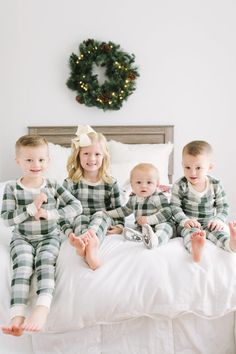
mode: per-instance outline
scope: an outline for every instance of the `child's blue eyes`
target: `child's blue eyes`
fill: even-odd
[[[83,155],[88,156],[90,154],[86,152],[84,153],[83,154]],[[96,153],[95,156],[101,156],[101,153]]]
[[[187,166],[186,165],[185,169],[190,170],[191,168]],[[194,169],[199,170],[201,169],[201,167],[197,167]]]
[[[30,163],[34,161],[31,159],[28,159],[25,161]],[[39,163],[45,162],[45,159],[41,159],[37,161],[41,162]]]
[[[150,181],[145,182],[148,184],[152,184],[152,182]],[[139,184],[143,183],[140,181],[135,182],[138,184]]]

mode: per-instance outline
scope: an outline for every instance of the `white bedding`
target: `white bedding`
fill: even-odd
[[[57,280],[54,298],[45,331],[41,334],[27,335],[17,338],[0,334],[0,354],[132,354],[235,354],[234,328],[236,300],[236,256],[220,249],[208,241],[202,260],[199,264],[193,263],[190,256],[183,247],[182,240],[178,238],[171,240],[168,245],[152,250],[145,249],[141,243],[132,243],[124,240],[121,235],[106,237],[100,249],[103,265],[95,271],[89,269],[66,240],[62,245],[57,267]],[[0,324],[6,324],[9,320],[10,274],[9,242],[11,235],[10,230],[0,223],[1,240],[0,253],[1,281],[0,286]],[[34,299],[34,289],[31,291],[31,304]]]
[[[64,332],[99,324],[109,324],[123,321],[129,319],[146,316],[154,318],[160,315],[174,318],[184,314],[192,313],[205,318],[217,318],[235,310],[236,306],[236,255],[220,249],[207,240],[203,258],[199,264],[193,263],[190,256],[184,248],[181,238],[172,239],[167,245],[151,250],[144,248],[142,244],[125,241],[121,235],[106,236],[100,250],[103,265],[95,271],[91,271],[66,240],[62,245],[57,267],[57,277],[56,288],[51,311],[46,328],[46,332]],[[0,323],[7,323],[9,316],[8,308],[10,292],[10,267],[9,250],[7,245],[0,245],[0,265],[2,273],[0,288]],[[0,233],[10,240],[10,231],[1,224]],[[32,301],[34,296],[32,291]]]

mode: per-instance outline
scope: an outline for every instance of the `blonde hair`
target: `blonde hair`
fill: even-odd
[[[196,157],[196,156],[204,154],[208,154],[208,155],[212,154],[212,149],[211,145],[207,142],[202,140],[196,140],[194,141],[193,141],[184,146],[182,153],[182,155],[186,154],[191,155]]]
[[[103,152],[104,156],[103,157],[102,165],[99,170],[98,177],[104,181],[104,182],[111,183],[112,179],[112,178],[109,172],[110,164],[110,157],[107,144],[107,141],[104,135],[100,133],[94,132],[92,132],[87,134],[88,136],[91,140],[91,145],[96,144],[94,143],[99,143]],[[77,149],[75,145],[72,141],[72,147],[71,145],[72,152],[68,159],[67,166],[68,176],[71,180],[75,182],[79,182],[83,177],[83,172],[84,172],[80,162],[80,152],[82,147],[77,147]]]
[[[30,134],[22,136],[16,141],[15,146],[15,150],[17,155],[22,147],[36,147],[40,146],[45,145],[48,147],[48,141],[43,137],[39,135],[28,135]]]
[[[160,178],[159,171],[157,168],[157,167],[150,163],[141,163],[135,166],[134,166],[130,173],[130,182],[134,176],[135,172],[139,171],[144,172],[154,172],[156,175],[157,180],[159,181]]]

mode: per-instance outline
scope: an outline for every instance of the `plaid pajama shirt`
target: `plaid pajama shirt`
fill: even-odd
[[[1,216],[6,226],[14,226],[13,230],[12,239],[10,245],[10,251],[13,268],[13,273],[11,285],[11,318],[18,316],[25,316],[25,312],[28,300],[32,274],[35,270],[37,277],[37,295],[38,293],[37,305],[43,305],[50,308],[51,301],[55,283],[55,266],[59,251],[61,241],[60,238],[60,225],[64,218],[72,219],[78,214],[82,212],[82,208],[80,202],[61,186],[56,181],[45,179],[43,184],[40,188],[34,189],[23,186],[20,181],[13,181],[8,183],[5,188],[3,198]],[[48,220],[36,220],[29,212],[29,207],[41,191],[47,195],[47,203],[42,204],[42,208],[48,211]]]
[[[134,214],[135,220],[139,217],[140,216],[147,216],[147,222],[152,228],[158,238],[159,244],[160,245],[166,244],[173,235],[174,223],[172,219],[172,215],[170,206],[167,197],[161,192],[157,191],[149,197],[140,197],[134,194],[130,195],[128,202],[123,206],[107,212],[107,214],[113,218],[125,217]],[[142,227],[135,222],[137,228],[141,233]]]
[[[192,188],[185,177],[183,177],[176,182],[172,187],[171,200],[171,207],[174,218],[177,224],[177,231],[178,235],[182,236],[184,240],[184,244],[187,250],[191,253],[191,236],[193,232],[199,230],[196,228],[184,228],[184,223],[189,219],[195,218],[201,224],[202,228],[206,233],[206,237],[218,246],[230,252],[229,245],[229,234],[225,231],[226,224],[223,231],[210,231],[207,226],[210,220],[217,220],[225,223],[228,213],[228,205],[226,201],[225,193],[219,180],[211,176],[207,176],[208,185],[206,189],[203,193],[199,193]]]
[[[78,237],[89,229],[93,229],[101,241],[107,233],[107,230],[110,226],[121,225],[125,224],[122,217],[115,221],[104,213],[100,213],[99,211],[111,210],[120,206],[120,194],[117,182],[114,178],[111,183],[102,182],[96,183],[91,183],[85,180],[84,179],[78,182],[74,182],[69,179],[65,179],[63,183],[64,187],[69,190],[72,195],[79,199],[83,207],[83,214],[75,218],[74,221],[73,229],[65,222],[63,229],[67,237],[70,232],[74,232]]]

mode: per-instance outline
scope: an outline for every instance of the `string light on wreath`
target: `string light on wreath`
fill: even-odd
[[[133,66],[135,58],[134,54],[129,54],[120,49],[120,45],[115,44],[111,42],[106,43],[97,41],[93,39],[89,39],[82,42],[79,46],[79,55],[72,53],[69,60],[69,63],[71,71],[70,76],[66,83],[68,88],[77,92],[76,101],[87,106],[94,106],[105,110],[118,110],[122,107],[123,101],[127,99],[134,91],[136,87],[136,80],[139,75],[137,67]],[[97,74],[94,73],[93,66],[96,65],[101,68],[105,68],[105,81],[100,85]]]

